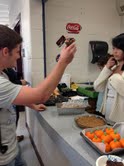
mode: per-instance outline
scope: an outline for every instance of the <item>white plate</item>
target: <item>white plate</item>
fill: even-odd
[[[108,157],[109,156],[109,158],[113,159],[112,160],[112,162],[115,158],[118,162],[122,162],[124,165],[124,159],[121,158],[117,156],[113,155],[109,155],[107,156],[107,155],[102,155],[104,156],[100,156],[96,161],[96,166],[106,166],[106,162],[108,159]]]

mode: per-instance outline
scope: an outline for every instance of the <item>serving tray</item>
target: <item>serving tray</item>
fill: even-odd
[[[85,135],[86,132],[88,131],[92,132],[98,129],[102,129],[103,130],[107,127],[112,127],[108,125],[104,125],[104,126],[92,128],[83,129],[80,134],[94,149],[102,155],[105,154],[105,155],[112,154],[117,154],[124,153],[124,148],[120,148],[113,150],[109,152],[105,152],[105,145],[102,143],[97,143],[93,142],[86,136]],[[121,123],[116,123],[112,128],[118,132],[121,136],[121,138],[124,138],[124,122],[119,122]]]
[[[85,113],[85,108],[81,107],[83,108],[62,108],[62,104],[61,103],[57,103],[56,105],[57,107],[57,111],[59,115],[72,115],[81,114]]]

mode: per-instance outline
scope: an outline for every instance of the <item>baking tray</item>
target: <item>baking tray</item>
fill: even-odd
[[[79,117],[86,116],[94,116],[101,119],[105,122],[105,125],[107,125],[107,121],[101,116],[93,114],[89,114],[85,112],[85,114],[76,116],[74,119],[76,126],[82,129],[84,129],[88,127],[83,127],[78,125],[76,122],[76,121]],[[97,127],[98,127],[98,126],[97,125]]]
[[[72,115],[81,114],[85,113],[85,108],[64,108],[60,107],[62,106],[62,103],[58,103],[56,104],[57,108],[57,111],[59,115]]]
[[[103,129],[103,130],[107,127],[112,127],[108,125],[104,125],[106,126],[101,127],[103,126],[94,128],[89,128],[82,130],[80,134],[93,148],[102,155],[105,154],[105,155],[112,154],[119,154],[124,152],[124,148],[120,148],[113,150],[110,152],[105,152],[105,147],[103,143],[93,143],[89,138],[85,136],[85,132],[90,131],[95,131],[97,129]],[[111,128],[115,128],[113,129],[116,130],[121,136],[121,138],[124,138],[124,122],[119,122],[121,123],[117,123]]]

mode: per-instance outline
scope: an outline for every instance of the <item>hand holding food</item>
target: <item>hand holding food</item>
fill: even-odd
[[[77,49],[76,50],[76,46],[74,43],[69,46],[68,47],[66,46],[62,49],[59,60],[58,62],[62,62],[63,63],[68,64],[73,60],[74,56],[75,53]]]
[[[60,48],[65,42],[66,46],[72,45],[71,44],[76,41],[75,40],[74,38],[66,37],[62,35],[57,41],[56,43]]]
[[[72,44],[74,41],[75,43],[75,39],[73,38],[68,38],[65,40],[65,44],[68,46]]]

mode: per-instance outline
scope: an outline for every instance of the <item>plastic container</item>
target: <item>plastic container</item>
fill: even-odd
[[[76,107],[73,107],[73,103],[71,107],[71,104],[70,107],[67,103],[66,105],[66,102],[61,103],[58,103],[56,104],[58,113],[60,115],[72,115],[81,114],[85,113],[85,106],[86,108],[85,103],[83,105],[83,103],[78,105],[76,109]],[[65,107],[63,107],[63,103],[64,103]]]

